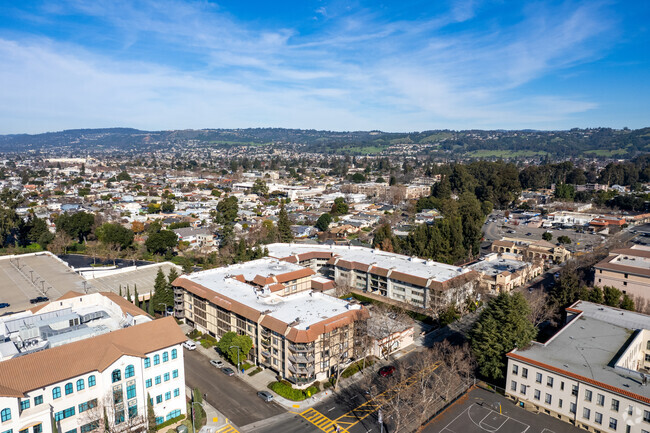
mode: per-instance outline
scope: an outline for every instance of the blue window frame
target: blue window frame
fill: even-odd
[[[172,349],[171,353],[171,357],[172,359],[176,359],[177,357],[177,349]]]
[[[137,401],[133,400],[134,401],[130,401],[128,405],[128,414],[129,418],[133,418],[133,417],[137,416],[138,411],[137,410]]]
[[[34,397],[34,406],[35,406],[39,405],[43,403],[43,396],[41,395]]]
[[[165,395],[165,400],[167,400],[171,399],[171,392],[166,392]]]
[[[155,384],[157,385],[161,383],[161,376],[156,376],[155,379]]]
[[[166,352],[163,352],[162,356],[162,360],[163,362],[167,362],[169,360],[169,356],[168,352],[164,351]]]
[[[96,379],[94,375],[92,375],[88,377],[88,386],[91,387],[95,386],[96,384]]]
[[[60,387],[54,387],[52,391],[53,399],[57,399],[61,397],[61,391]]]
[[[172,411],[166,415],[166,420],[169,420],[173,418],[177,417],[181,415],[181,413],[179,409]]]
[[[154,354],[154,365],[156,365],[160,364],[160,355],[156,354],[155,356]]]
[[[68,395],[73,393],[73,387],[72,383],[67,383],[65,386],[65,394]]]
[[[157,397],[156,395],[156,402],[157,404],[162,403],[163,399],[162,395],[158,395]]]
[[[99,428],[99,421],[93,421],[93,422],[83,425],[80,428],[80,433],[87,433],[91,431],[95,430]]]
[[[11,409],[9,408],[4,408],[0,413],[0,418],[2,422],[5,422],[11,420]]]
[[[170,375],[169,373],[165,373],[164,376],[164,381],[169,381],[170,379]]]
[[[177,378],[179,375],[178,370],[176,369],[172,371],[172,376],[173,378]]]
[[[127,378],[133,377],[135,373],[133,365],[128,365],[125,370],[125,372],[124,377]]]
[[[145,357],[144,364],[144,368],[149,368],[151,365],[151,360],[148,356],[146,359]]]
[[[131,385],[127,386],[127,399],[131,399],[136,397],[136,388],[134,383],[133,385]]]
[[[75,415],[75,407],[71,407],[59,412],[55,413],[54,417],[56,422],[73,416]]]
[[[66,433],[77,433],[77,429],[75,428],[74,429],[64,432]]]
[[[113,383],[118,382],[121,380],[121,372],[119,369],[115,369],[112,373],[112,381]]]
[[[92,399],[92,400],[82,403],[78,405],[78,413],[82,413],[90,409],[97,407],[97,399]]]
[[[147,379],[146,382],[146,388],[150,388],[152,385],[152,379]]]
[[[20,402],[20,410],[22,411],[30,408],[30,401],[29,399],[25,399]]]
[[[34,433],[42,433],[43,429],[42,428],[42,424],[39,423],[39,424],[33,426],[32,431]]]
[[[77,391],[80,391],[85,389],[85,386],[84,379],[79,379],[78,381],[77,379],[76,385]]]
[[[180,391],[179,388],[175,388],[177,389],[174,389],[174,397],[178,397],[180,395]]]
[[[162,417],[156,417],[156,424],[162,424],[164,422],[164,418]]]
[[[7,430],[1,433],[13,433],[13,429],[8,429],[10,430]]]

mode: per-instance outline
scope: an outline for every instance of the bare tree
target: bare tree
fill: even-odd
[[[547,321],[555,322],[556,316],[556,309],[549,307],[549,296],[542,290],[534,290],[532,291],[525,291],[524,295],[528,303],[530,311],[529,318],[535,327],[537,327]]]
[[[72,239],[67,233],[63,231],[59,231],[55,236],[54,240],[48,245],[48,250],[55,254],[67,254],[67,249],[69,245],[72,241]]]
[[[83,406],[85,410],[79,414],[79,421],[81,425],[94,423],[98,426],[98,430],[104,433],[139,433],[144,432],[147,428],[147,417],[145,413],[140,413],[139,408],[129,408],[127,402],[123,400],[123,393],[109,391],[101,399],[94,399],[80,405],[80,412]]]

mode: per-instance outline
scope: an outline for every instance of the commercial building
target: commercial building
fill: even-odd
[[[95,293],[85,295],[70,291],[59,299],[21,313],[5,316],[0,319],[0,429],[4,432],[51,433],[55,422],[58,432],[75,433],[87,433],[104,427],[105,421],[113,431],[129,431],[147,424],[147,396],[151,397],[157,423],[161,423],[186,412],[185,390],[182,343],[186,338],[172,317],[154,321],[142,311],[126,300],[113,293]]]
[[[567,310],[567,323],[558,333],[545,343],[534,343],[526,348],[516,349],[507,354],[508,359],[506,389],[507,396],[530,410],[541,411],[592,432],[610,432],[647,433],[650,429],[650,388],[648,380],[650,376],[650,316],[583,301],[579,301]]]
[[[359,334],[358,322],[367,319],[368,311],[358,304],[345,301],[311,290],[312,276],[316,274],[312,269],[273,258],[264,258],[236,265],[194,273],[180,277],[173,282],[175,294],[176,317],[182,318],[197,329],[218,338],[231,331],[252,337],[253,347],[247,358],[259,365],[275,370],[282,377],[298,385],[305,386],[317,380],[323,380],[365,353],[363,347],[354,347]]]
[[[557,246],[549,242],[542,240],[536,240],[505,238],[503,239],[494,241],[491,246],[491,251],[498,253],[511,253],[520,255],[526,260],[532,261],[538,259],[549,262],[561,263],[567,260],[571,257],[571,253],[565,248],[561,246]]]
[[[515,288],[520,286],[540,275],[543,273],[543,261],[538,259],[533,262],[523,261],[520,255],[505,253],[490,253],[475,263],[468,265],[468,268],[480,273],[479,288],[490,293],[497,293],[508,292]]]
[[[627,248],[612,250],[607,257],[594,266],[594,285],[602,287],[607,286],[611,286],[616,288],[633,298],[639,297],[647,300],[650,299],[650,248],[645,246],[635,245]]]
[[[293,244],[277,243],[268,245],[269,255],[287,262],[307,267],[334,281],[339,285],[402,302],[421,309],[435,308],[454,302],[460,303],[473,294],[478,283],[479,273],[469,269],[369,248],[353,246]]]

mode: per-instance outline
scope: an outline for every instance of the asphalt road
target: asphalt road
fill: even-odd
[[[286,412],[281,406],[274,402],[267,403],[260,399],[253,388],[235,376],[228,377],[215,367],[209,364],[209,360],[198,352],[184,350],[186,384],[193,389],[198,387],[202,393],[207,394],[207,401],[237,426],[242,426]]]

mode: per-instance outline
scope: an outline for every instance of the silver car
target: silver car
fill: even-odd
[[[212,359],[211,361],[210,359],[210,364],[218,368],[223,368],[225,364],[221,361],[220,360]]]
[[[266,402],[270,402],[273,400],[273,396],[270,392],[266,391],[259,391],[258,390],[257,395]]]

